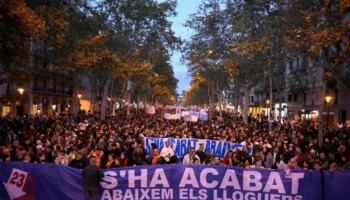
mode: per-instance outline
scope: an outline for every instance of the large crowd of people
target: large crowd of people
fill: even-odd
[[[90,158],[95,158],[97,166],[102,169],[141,165],[175,164],[179,163],[190,164],[237,166],[246,168],[287,169],[326,170],[350,170],[350,139],[347,127],[325,129],[323,146],[318,146],[318,130],[311,122],[298,122],[291,124],[286,120],[282,123],[276,121],[272,123],[272,131],[268,132],[267,118],[263,116],[249,116],[248,125],[243,124],[241,116],[226,112],[221,120],[200,121],[192,123],[181,120],[167,120],[163,118],[164,110],[158,110],[157,114],[151,115],[139,110],[134,110],[130,117],[126,116],[125,110],[120,110],[117,114],[102,121],[93,115],[83,114],[68,118],[64,115],[55,117],[36,116],[13,117],[9,116],[0,118],[0,162],[18,161],[36,163],[53,163],[70,166],[75,168],[82,169],[87,165]],[[144,137],[181,138],[191,138],[208,139],[245,144],[247,148],[233,150],[228,151],[224,158],[204,152],[203,146],[199,145],[198,149],[190,148],[188,153],[180,160],[168,145],[160,150],[154,143],[150,155],[146,156],[143,145]],[[253,153],[248,152],[248,147],[253,148]]]

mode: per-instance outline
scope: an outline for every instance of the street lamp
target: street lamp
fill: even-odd
[[[24,92],[24,88],[21,88],[21,87],[16,90],[19,92],[20,96],[20,103],[19,107],[21,111],[17,111],[21,113],[16,113],[18,114],[22,114],[22,96]]]
[[[327,95],[325,98],[327,106],[327,115],[326,126],[328,129],[329,121],[329,104],[332,98],[331,96]]]
[[[22,88],[18,88],[17,90],[21,96],[23,95],[24,91],[24,89]]]
[[[52,107],[53,112],[53,116],[57,115],[56,114],[56,109],[57,105],[53,104]]]
[[[268,109],[270,102],[270,100],[266,100],[266,112],[268,117],[269,115],[269,109]]]
[[[81,108],[80,100],[82,96],[83,95],[79,94],[77,96],[79,100],[79,112]]]
[[[108,102],[108,105],[107,110],[108,114],[110,114],[110,106],[111,98],[109,97],[107,98]]]

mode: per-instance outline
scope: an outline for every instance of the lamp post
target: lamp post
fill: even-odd
[[[110,106],[111,98],[109,97],[107,98],[108,102],[108,106],[107,111],[108,109],[108,114],[112,113],[110,111]]]
[[[22,96],[24,92],[24,88],[21,88],[21,87],[16,90],[19,92],[20,96],[19,111],[18,112],[20,111],[21,113],[16,113],[18,114],[22,114],[22,100]]]
[[[55,103],[54,105],[52,105],[53,115],[55,118],[56,113],[56,109],[57,105]]]
[[[329,121],[329,104],[332,98],[331,96],[327,95],[325,98],[327,106],[327,113],[326,126],[328,129]]]
[[[82,96],[83,95],[79,94],[77,96],[79,100],[78,104],[79,102],[79,112],[81,108],[81,106],[80,101]]]
[[[22,88],[18,88],[17,90],[19,93],[21,97],[21,101],[22,100],[22,96],[24,92],[24,89]]]
[[[266,111],[268,117],[269,115],[269,107],[270,101],[268,100],[266,100]]]

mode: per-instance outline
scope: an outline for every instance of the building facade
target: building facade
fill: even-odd
[[[323,115],[323,121],[330,126],[335,125],[341,122],[344,123],[350,120],[349,111],[350,113],[350,88],[344,85],[342,81],[338,80],[334,77],[329,79],[326,78],[327,72],[324,67],[319,66],[312,61],[311,58],[306,55],[301,54],[290,58],[286,61],[286,86],[285,97],[288,110],[288,118],[291,120],[309,120],[316,123],[320,115]],[[322,98],[322,89],[325,85],[326,89],[326,96],[331,97],[329,102]],[[324,109],[323,113],[319,113],[320,105],[324,103]]]

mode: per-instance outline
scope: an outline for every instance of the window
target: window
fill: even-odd
[[[315,92],[313,90],[312,95],[312,105],[314,105],[315,101]]]
[[[344,122],[342,123],[346,122],[347,117],[347,113],[344,109],[344,111],[339,111],[339,122]]]
[[[47,86],[47,81],[45,79],[43,82],[43,87],[46,88]]]
[[[308,93],[304,92],[304,104],[306,104],[307,98],[307,94]]]
[[[250,96],[250,102],[253,103],[254,101],[254,96]]]
[[[339,93],[338,89],[335,89],[334,92],[334,104],[338,104]]]
[[[296,94],[294,94],[294,102],[297,102],[298,100],[298,95]]]
[[[289,94],[288,97],[288,102],[291,102],[292,100],[292,94]]]

